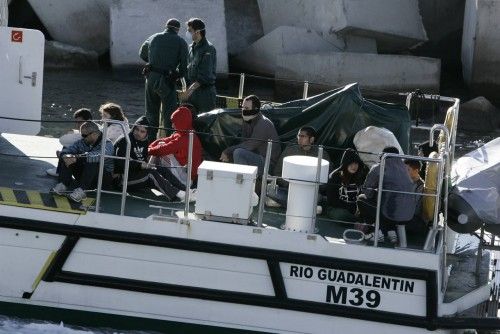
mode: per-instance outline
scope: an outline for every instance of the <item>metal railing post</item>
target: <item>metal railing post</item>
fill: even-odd
[[[387,155],[388,154],[384,154],[381,158],[379,173],[378,189],[377,194],[376,218],[375,224],[374,239],[374,247],[378,247],[378,240],[380,224],[380,212],[382,197],[383,185],[383,181],[385,170],[385,166]]]
[[[302,98],[305,99],[308,97],[308,93],[309,83],[308,81],[304,81],[303,91],[303,95]]]
[[[101,153],[99,161],[98,183],[97,185],[96,206],[95,212],[98,213],[100,212],[101,191],[102,187],[103,177],[104,168],[105,154],[105,146],[107,135],[107,121],[104,121],[102,134],[101,145]]]
[[[311,226],[311,230],[310,228],[311,233],[315,233],[316,229],[317,204],[318,199],[319,185],[321,174],[323,151],[324,150],[322,145],[320,145],[318,149],[317,166],[316,174],[315,179],[315,189],[313,205],[312,215]]]
[[[124,124],[120,122],[124,135],[127,144],[126,148],[125,161],[125,166],[124,170],[122,190],[121,201],[120,215],[124,215],[125,213],[126,199],[128,184],[128,180],[130,163],[130,158],[131,144],[129,136],[127,132]]]
[[[267,180],[270,163],[272,148],[272,144],[273,144],[271,140],[268,140],[266,152],[266,155],[264,167],[262,178],[261,187],[261,191],[259,204],[258,217],[257,223],[258,227],[262,227],[262,220],[264,211],[264,207],[267,191]]]
[[[245,73],[241,73],[240,76],[239,88],[238,95],[238,99],[242,99],[243,97],[244,90],[245,78]]]
[[[185,197],[184,218],[187,219],[188,217],[189,212],[190,192],[192,176],[192,167],[193,143],[194,135],[193,130],[190,130],[189,133],[188,159],[187,170],[187,175],[186,186]]]

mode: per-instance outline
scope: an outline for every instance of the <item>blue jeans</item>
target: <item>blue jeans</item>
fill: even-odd
[[[258,174],[260,177],[263,173],[264,163],[264,157],[258,154],[243,148],[238,148],[233,151],[233,162],[237,164],[247,165],[254,166],[258,167]]]

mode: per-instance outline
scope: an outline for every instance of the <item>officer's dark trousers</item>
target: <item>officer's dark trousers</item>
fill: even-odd
[[[158,129],[154,129],[159,126],[160,111],[163,117],[163,124],[160,126],[168,129],[172,128],[170,117],[173,112],[177,107],[178,104],[177,99],[177,94],[174,85],[169,83],[164,76],[153,72],[149,74],[145,84],[145,104],[146,108],[145,115],[147,117],[151,127],[149,130],[149,139],[153,140],[157,139]],[[166,134],[170,134],[173,130],[166,130]]]
[[[84,190],[96,189],[99,167],[99,163],[88,163],[85,158],[78,158],[77,162],[67,167],[65,163],[61,160],[58,180],[68,187],[74,186],[82,188]],[[112,178],[110,173],[104,170],[103,179],[103,188],[109,188],[112,182]],[[73,176],[75,180],[73,182]]]
[[[201,86],[193,92],[188,101],[188,103],[192,104],[196,109],[197,114],[207,112],[215,109],[216,105],[216,90],[214,84],[209,86]]]

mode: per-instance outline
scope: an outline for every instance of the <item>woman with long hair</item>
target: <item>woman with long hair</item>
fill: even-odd
[[[124,132],[122,126],[117,123],[108,123],[107,132],[107,137],[114,145],[120,137],[126,135],[129,131],[129,127],[128,120],[125,116],[121,107],[115,103],[107,102],[99,107],[99,111],[102,120],[113,120],[121,122],[125,127],[126,132]]]

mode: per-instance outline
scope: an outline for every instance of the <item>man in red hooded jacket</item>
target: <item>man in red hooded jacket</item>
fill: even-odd
[[[187,182],[187,170],[186,166],[188,162],[189,144],[189,131],[194,130],[192,123],[192,115],[190,110],[186,107],[179,107],[171,116],[172,127],[176,130],[171,136],[158,139],[150,144],[148,148],[148,155],[152,157],[154,163],[165,167],[166,176],[169,181],[173,181],[172,176],[185,187]],[[194,133],[193,140],[192,167],[192,180],[196,180],[198,168],[202,161],[202,147],[198,136]]]

